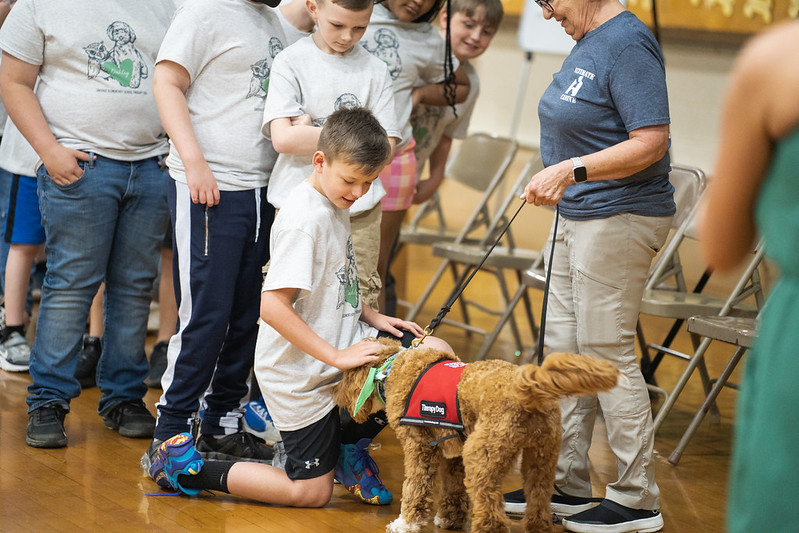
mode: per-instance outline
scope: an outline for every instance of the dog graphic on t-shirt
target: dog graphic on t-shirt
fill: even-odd
[[[94,42],[89,44],[83,48],[88,57],[87,73],[88,79],[99,79],[107,81],[113,80],[123,87],[134,89],[139,88],[142,80],[149,77],[149,69],[143,57],[134,44],[136,35],[132,27],[124,22],[116,21],[107,26],[106,33],[113,44],[110,48],[102,41]]]

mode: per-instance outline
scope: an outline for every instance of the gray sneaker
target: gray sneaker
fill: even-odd
[[[30,358],[30,349],[24,336],[14,330],[5,341],[0,344],[0,368],[12,372],[23,372],[28,371]]]

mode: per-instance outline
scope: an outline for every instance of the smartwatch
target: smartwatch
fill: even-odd
[[[573,164],[573,181],[576,183],[581,183],[587,181],[587,172],[586,168],[579,157],[572,157],[571,160]]]

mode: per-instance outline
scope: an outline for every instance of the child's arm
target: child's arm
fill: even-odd
[[[219,203],[220,195],[216,180],[204,157],[191,123],[185,94],[191,83],[190,74],[180,65],[171,61],[161,61],[156,65],[153,83],[153,93],[164,128],[177,150],[184,165],[187,183],[193,203],[206,204],[209,208]]]
[[[368,306],[362,305],[361,320],[373,327],[377,328],[378,330],[387,332],[400,338],[403,334],[403,330],[409,331],[413,333],[419,338],[425,332],[418,324],[382,314],[372,309]]]
[[[412,94],[412,100],[414,107],[418,104],[422,104],[438,106],[444,106],[449,105],[445,95],[444,82],[435,84],[431,84],[414,88]],[[468,96],[470,88],[470,82],[467,75],[462,66],[459,66],[455,73],[455,103],[461,103],[465,101]]]
[[[84,174],[77,160],[89,161],[89,154],[80,151],[67,148],[58,143],[48,125],[34,89],[40,66],[25,62],[3,51],[0,72],[0,87],[3,102],[12,120],[42,160],[48,173],[56,184],[63,186],[76,181]]]
[[[327,364],[342,370],[356,367],[375,360],[382,349],[381,345],[373,341],[362,341],[343,349],[337,349],[314,332],[298,314],[292,305],[297,289],[291,288],[278,289],[262,291],[260,312],[261,318],[289,342],[297,348],[317,359]]]
[[[274,149],[279,153],[302,155],[311,155],[316,151],[319,138],[321,131],[321,127],[312,126],[308,115],[301,115],[298,117],[284,117],[273,119],[269,125],[271,132],[271,138]],[[307,121],[304,117],[308,117]]]
[[[441,139],[436,147],[429,157],[429,178],[421,181],[417,184],[416,192],[413,199],[413,203],[418,204],[430,199],[440,186],[445,177],[445,169],[452,143],[452,138],[446,135],[442,135]]]

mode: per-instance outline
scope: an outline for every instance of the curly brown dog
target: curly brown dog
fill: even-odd
[[[504,512],[502,482],[518,454],[522,451],[522,472],[527,505],[524,520],[526,532],[549,532],[552,528],[550,502],[561,439],[559,398],[570,395],[592,394],[613,388],[617,384],[618,370],[608,362],[581,355],[558,353],[548,355],[542,367],[531,365],[520,366],[500,360],[479,361],[465,366],[456,392],[466,439],[451,438],[434,445],[433,441],[455,433],[452,429],[400,424],[413,387],[420,375],[432,364],[441,360],[459,361],[455,355],[431,349],[412,349],[399,354],[392,363],[384,384],[388,420],[404,450],[405,478],[402,491],[401,515],[386,527],[389,533],[419,532],[428,522],[431,510],[434,478],[440,466],[441,488],[435,525],[448,529],[463,529],[467,523],[470,501],[472,531],[501,532],[510,530],[510,522]],[[354,413],[357,400],[371,368],[378,367],[401,347],[398,343],[381,339],[387,350],[375,363],[346,371],[335,392],[336,403]],[[354,418],[361,423],[371,413],[383,408],[382,403],[371,394]]]

